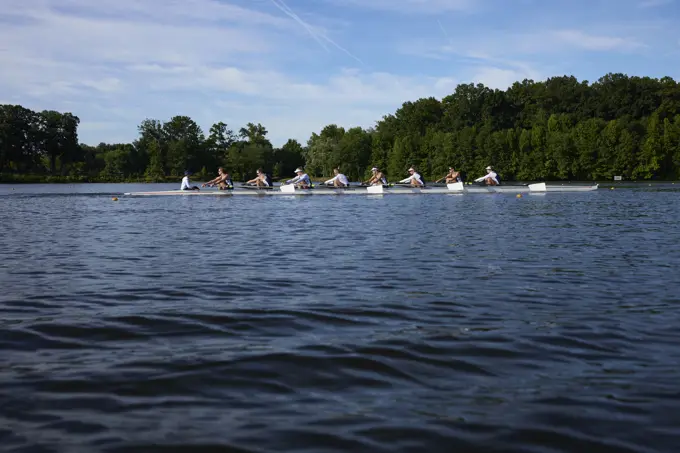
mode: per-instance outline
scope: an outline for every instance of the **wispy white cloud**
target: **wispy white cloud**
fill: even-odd
[[[643,43],[634,38],[590,34],[582,30],[570,29],[564,30],[557,30],[550,33],[549,37],[561,43],[571,46],[588,50],[597,51],[626,50],[633,50],[645,47]]]
[[[191,21],[200,21],[204,24],[211,23],[220,27],[224,21],[233,24],[253,24],[286,28],[291,28],[290,22],[274,15],[261,11],[218,0],[99,0],[95,2],[90,2],[83,0],[62,0],[58,2],[51,0],[32,0],[28,2],[17,2],[11,8],[18,14],[30,13],[48,20],[56,13],[93,19],[97,18],[112,20],[118,19],[127,22],[169,24],[181,25]]]
[[[441,39],[411,40],[397,45],[398,52],[413,57],[445,60],[455,58],[471,65],[492,63],[519,67],[524,70],[530,70],[532,65],[522,61],[525,58],[552,58],[558,54],[588,51],[589,52],[633,52],[645,49],[648,45],[634,37],[600,34],[594,34],[578,29],[538,30],[527,33],[523,32],[510,33],[506,32],[486,31],[482,33],[472,33],[450,37],[440,21],[436,21],[442,35]]]
[[[543,75],[531,64],[521,60],[496,55],[508,55],[504,50],[496,48],[500,53],[495,55],[491,54],[484,50],[480,50],[471,42],[460,41],[456,43],[449,34],[446,28],[438,18],[436,22],[443,38],[440,44],[436,45],[424,43],[410,43],[400,49],[403,53],[422,58],[427,58],[441,60],[450,60],[454,58],[458,61],[465,64],[465,69],[461,71],[461,76],[474,83],[481,83],[491,88],[505,89],[517,81],[528,79],[539,80]]]
[[[4,27],[0,32],[3,42],[11,43],[11,52],[48,59],[88,61],[96,64],[158,61],[163,62],[176,62],[215,60],[233,57],[240,54],[262,54],[272,50],[272,45],[254,30],[225,27],[213,28],[197,25],[160,24],[155,22],[137,22],[137,18],[127,20],[104,17],[87,17],[42,11],[28,15],[38,21],[34,25],[19,27]]]
[[[674,3],[675,0],[642,0],[638,5],[639,7],[644,8],[651,8],[663,6],[668,5]]]
[[[473,0],[327,0],[325,1],[344,6],[351,6],[359,8],[397,12],[411,14],[437,14],[454,11],[468,11],[476,8],[480,2]]]
[[[400,76],[383,72],[363,72],[356,69],[345,69],[319,82],[305,81],[278,71],[245,70],[237,67],[177,66],[162,68],[158,66],[145,66],[134,69],[140,72],[150,72],[154,75],[147,87],[151,91],[170,93],[177,90],[194,89],[203,89],[217,96],[224,94],[252,97],[262,101],[294,105],[298,103],[314,105],[320,110],[326,107],[344,108],[348,106],[366,106],[387,107],[412,99],[425,96],[441,96],[452,91],[456,85],[456,80],[450,77]]]
[[[104,77],[106,78],[95,80],[85,80],[80,83],[84,86],[89,87],[100,92],[110,93],[119,91],[124,87],[120,79],[113,77]]]

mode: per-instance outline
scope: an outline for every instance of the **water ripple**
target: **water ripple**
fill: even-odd
[[[168,197],[111,201],[107,194],[138,190],[131,186],[73,187],[23,186],[18,194],[0,193],[0,209],[4,230],[0,242],[0,443],[10,451],[172,452],[177,451],[267,452],[271,451],[452,452],[667,452],[680,445],[680,356],[679,239],[680,204],[674,191],[638,189],[525,197],[491,196],[250,198]]]

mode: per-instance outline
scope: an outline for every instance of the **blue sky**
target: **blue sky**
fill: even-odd
[[[276,147],[293,137],[303,143],[327,124],[370,127],[385,114],[394,112],[404,101],[430,96],[440,98],[454,91],[456,84],[473,82],[503,89],[515,81],[530,78],[536,80],[566,74],[592,81],[611,71],[632,75],[680,78],[680,0],[181,0],[25,0],[5,3],[0,13],[0,103],[19,104],[35,110],[52,109],[71,112],[80,117],[79,138],[83,143],[128,142],[137,138],[137,126],[145,117],[166,120],[177,114],[192,116],[206,132],[212,123],[223,120],[236,131],[248,122],[263,123]]]

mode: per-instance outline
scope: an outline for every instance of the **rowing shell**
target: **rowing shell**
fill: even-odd
[[[466,186],[461,182],[446,185],[446,187],[430,187],[420,188],[407,186],[399,187],[385,187],[381,185],[365,187],[352,187],[341,190],[327,188],[305,189],[300,189],[292,185],[279,186],[279,190],[271,189],[239,189],[219,191],[215,190],[194,191],[188,190],[178,190],[147,192],[135,192],[125,193],[126,196],[236,196],[244,195],[257,196],[292,195],[370,195],[415,194],[455,194],[478,193],[534,193],[538,194],[549,192],[585,192],[597,190],[600,185],[596,184],[587,186],[546,185],[544,182],[534,184],[524,185],[492,186]]]

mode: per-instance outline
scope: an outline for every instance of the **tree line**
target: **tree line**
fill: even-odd
[[[0,173],[4,179],[30,175],[45,180],[64,178],[75,181],[157,181],[176,180],[187,168],[198,174],[196,178],[211,177],[219,166],[225,167],[237,181],[252,178],[256,168],[262,168],[276,178],[289,178],[297,166],[304,166],[311,177],[327,177],[336,166],[352,180],[365,179],[371,167],[379,166],[392,181],[403,178],[408,167],[415,166],[429,181],[443,176],[450,166],[474,175],[483,174],[485,166],[492,165],[506,180],[587,180],[610,179],[617,174],[631,180],[674,179],[680,177],[680,86],[671,78],[630,77],[623,74],[608,74],[594,83],[579,81],[573,76],[554,77],[538,82],[527,80],[515,83],[506,90],[491,89],[481,84],[460,84],[451,95],[439,100],[432,97],[405,102],[396,112],[384,116],[371,128],[344,128],[333,123],[312,134],[304,145],[292,139],[279,148],[273,147],[262,124],[249,123],[236,132],[223,122],[213,123],[207,134],[188,116],[176,116],[165,122],[146,118],[138,127],[138,138],[131,143],[87,145],[78,142],[77,130],[80,120],[74,114],[51,111],[35,112],[17,105],[0,105]]]

